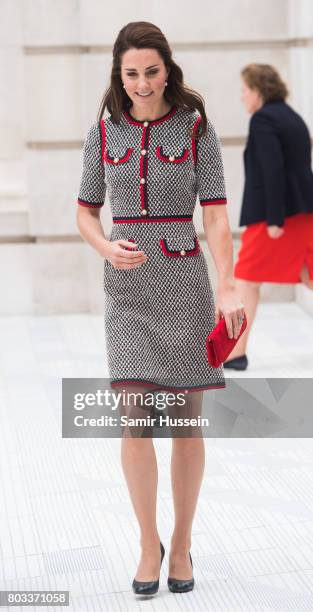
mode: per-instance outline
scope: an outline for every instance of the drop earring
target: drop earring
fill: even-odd
[[[168,84],[167,80],[166,82],[165,80],[165,86],[169,85]]]

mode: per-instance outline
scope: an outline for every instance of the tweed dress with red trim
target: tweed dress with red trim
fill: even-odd
[[[177,389],[193,391],[225,387],[223,367],[213,368],[207,361],[205,341],[215,324],[215,308],[214,297],[205,257],[200,245],[193,221],[193,214],[198,194],[201,206],[216,204],[227,204],[220,144],[212,124],[208,119],[208,132],[196,140],[196,130],[201,118],[199,112],[174,105],[167,114],[155,121],[138,121],[131,116],[130,111],[123,110],[119,123],[114,123],[110,116],[92,124],[86,138],[83,157],[83,169],[78,198],[78,205],[100,208],[108,195],[113,224],[109,240],[125,239],[138,243],[138,249],[145,252],[148,258],[140,267],[129,269],[116,269],[108,260],[104,259],[105,325],[105,336],[111,385],[142,384],[155,389]]]

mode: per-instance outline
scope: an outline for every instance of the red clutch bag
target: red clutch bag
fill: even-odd
[[[206,339],[206,347],[208,362],[214,367],[219,367],[226,359],[234,347],[247,326],[247,320],[245,316],[237,338],[229,338],[228,336],[225,318],[221,318],[218,323]]]

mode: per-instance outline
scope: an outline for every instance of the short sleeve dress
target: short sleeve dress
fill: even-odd
[[[205,339],[215,326],[215,308],[214,297],[205,257],[200,245],[193,220],[193,215],[198,195],[201,206],[227,204],[220,144],[212,124],[208,119],[208,131],[201,137],[196,138],[196,133],[201,117],[198,111],[179,106],[173,106],[167,114],[153,121],[138,121],[131,116],[130,109],[122,111],[120,122],[116,123],[110,116],[93,123],[88,132],[84,145],[83,168],[78,198],[79,205],[95,208],[102,207],[107,194],[113,221],[109,241],[121,239],[135,242],[148,258],[141,266],[131,269],[118,269],[104,259],[105,335],[111,387],[132,384],[141,384],[153,389],[195,391],[224,388],[225,383],[223,367],[214,368],[208,363]]]

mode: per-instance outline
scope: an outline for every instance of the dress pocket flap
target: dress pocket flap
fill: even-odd
[[[105,148],[103,160],[107,163],[109,163],[115,165],[119,165],[128,161],[133,151],[133,147],[129,147],[122,155],[116,155],[106,149]]]
[[[161,145],[156,148],[156,156],[162,161],[166,163],[171,163],[175,164],[184,162],[188,157],[189,155],[189,149],[185,148],[178,154],[164,154],[163,149],[162,145]]]
[[[197,237],[195,237],[194,240],[194,247],[191,248],[171,249],[168,246],[167,240],[164,238],[160,238],[160,243],[162,250],[162,251],[166,256],[171,257],[176,257],[193,256],[198,254],[200,250],[200,245]]]

